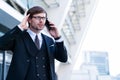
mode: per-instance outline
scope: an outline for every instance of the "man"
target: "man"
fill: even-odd
[[[53,23],[49,22],[50,24],[50,30],[48,30],[50,34],[55,40],[47,36],[40,32],[42,31],[45,25],[47,17],[47,15],[46,11],[42,8],[38,6],[36,6],[31,8],[30,8],[27,13],[27,15],[20,24],[5,34],[4,36],[0,37],[0,50],[9,50],[13,51],[13,55],[11,63],[6,80],[57,80],[55,72],[54,59],[56,59],[62,62],[66,62],[67,60],[67,52],[65,46],[64,48],[64,43],[57,29]],[[27,26],[26,27],[27,21],[29,26]]]

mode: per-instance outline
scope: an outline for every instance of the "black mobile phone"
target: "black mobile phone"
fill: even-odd
[[[50,24],[48,20],[49,19],[47,19],[45,24],[48,30],[50,30],[51,29]]]

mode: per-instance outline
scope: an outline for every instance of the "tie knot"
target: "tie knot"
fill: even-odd
[[[38,35],[37,36],[36,34],[35,39],[38,39]]]
[[[40,45],[39,43],[39,39],[37,34],[35,37],[35,44],[38,49],[40,48],[39,44]]]

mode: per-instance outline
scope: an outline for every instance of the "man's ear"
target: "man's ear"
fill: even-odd
[[[28,18],[28,23],[31,23],[31,18]]]
[[[28,18],[28,26],[30,26],[31,20],[31,18]]]

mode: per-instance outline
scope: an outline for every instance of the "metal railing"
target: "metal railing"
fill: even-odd
[[[1,74],[0,72],[1,76],[0,74],[1,78],[0,80],[5,80],[5,55],[6,55],[5,51],[0,51],[0,53],[3,55],[0,56],[2,60],[1,63]]]
[[[7,51],[1,51],[0,49],[0,66],[1,64],[0,69],[0,80],[6,80],[6,77],[8,70],[11,60],[11,54]],[[9,59],[8,60],[8,58],[9,58]]]

